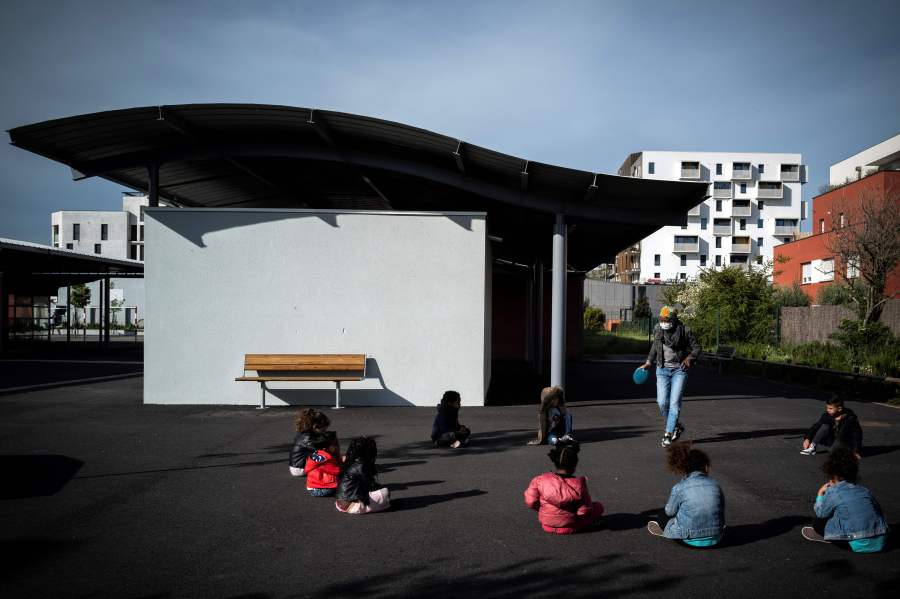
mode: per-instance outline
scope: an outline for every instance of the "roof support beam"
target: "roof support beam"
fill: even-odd
[[[523,169],[520,175],[520,185],[522,193],[527,192],[528,188],[529,179],[529,175],[528,171],[529,161],[526,160],[524,164]]]
[[[464,175],[466,174],[465,165],[463,154],[463,142],[459,139],[456,151],[453,154],[457,167],[460,173]]]

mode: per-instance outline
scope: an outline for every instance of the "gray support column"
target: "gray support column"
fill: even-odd
[[[150,207],[159,207],[159,165],[155,163],[148,167],[148,177],[149,181],[148,198]]]
[[[67,284],[66,291],[66,300],[67,304],[66,315],[66,341],[70,343],[71,339],[71,286]]]
[[[553,238],[552,301],[551,326],[551,373],[550,382],[551,386],[565,387],[566,338],[565,334],[566,318],[566,244],[567,233],[564,214],[557,214]]]
[[[104,308],[105,303],[104,296],[104,284],[103,279],[100,279],[98,283],[98,289],[100,294],[100,298],[98,304],[98,337],[97,335],[98,344],[103,344],[103,336]]]
[[[9,313],[9,306],[7,290],[5,283],[4,273],[0,272],[0,298],[2,313],[0,316],[0,354],[7,348],[8,325]]]
[[[103,284],[105,288],[104,293],[103,323],[104,329],[104,333],[103,338],[104,344],[108,345],[110,341],[110,279],[108,276],[103,279]]]
[[[535,352],[536,370],[538,374],[543,374],[544,358],[544,270],[543,261],[539,258],[537,261],[536,272],[536,294],[537,298],[536,307],[537,312],[536,315],[536,341]]]

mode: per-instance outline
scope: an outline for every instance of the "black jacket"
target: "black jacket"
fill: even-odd
[[[858,418],[854,412],[846,407],[837,415],[843,415],[843,417],[839,422],[825,411],[820,417],[810,428],[803,438],[811,440],[820,426],[826,424],[831,427],[831,431],[830,440],[832,440],[832,445],[839,445],[847,448],[853,451],[859,451],[862,446],[862,430]]]
[[[309,432],[299,432],[296,435],[289,454],[289,466],[296,468],[304,468],[308,456],[315,452],[317,448],[316,444],[321,442],[323,436],[317,433]]]
[[[437,407],[437,413],[433,422],[431,437],[432,441],[436,441],[445,433],[454,433],[460,430],[460,426],[458,420],[458,414],[459,410],[451,406],[439,404]]]
[[[657,325],[654,331],[654,338],[646,361],[660,368],[664,366],[664,352],[663,347],[664,343],[676,352],[680,363],[689,356],[694,359],[698,358],[701,352],[701,345],[691,331],[681,321],[676,321],[673,328],[668,333],[664,331]]]
[[[378,482],[373,474],[367,472],[363,465],[360,461],[355,461],[345,467],[340,476],[335,496],[335,500],[340,500],[352,502],[359,501],[365,505],[369,505],[369,493],[379,488]]]

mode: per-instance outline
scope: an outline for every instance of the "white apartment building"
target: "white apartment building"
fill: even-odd
[[[123,192],[122,211],[59,211],[51,214],[51,245],[58,248],[122,259],[144,260],[144,221],[143,208],[149,205],[148,197],[144,194],[135,192]],[[111,290],[110,297],[122,306],[122,315],[117,317],[121,324],[131,324],[143,318],[144,302],[144,279],[113,279],[112,283],[116,288]],[[91,301],[85,317],[90,324],[97,324],[100,318],[100,298],[99,281],[87,285],[91,290]],[[66,289],[58,290],[56,304],[65,304]]]
[[[879,170],[895,170],[900,169],[900,133],[878,144],[877,144],[831,166],[829,172],[829,182],[831,186],[840,185],[854,181]]]
[[[640,242],[639,260],[617,260],[617,264],[630,263],[630,272],[621,273],[617,280],[632,283],[650,283],[689,279],[697,276],[701,268],[761,264],[772,259],[774,246],[793,240],[806,216],[806,204],[802,199],[802,185],[807,182],[807,171],[800,154],[786,153],[644,151],[630,155],[619,169],[619,175],[643,178],[710,182],[709,198],[688,212],[686,226],[665,226]],[[634,253],[634,247],[622,251]]]

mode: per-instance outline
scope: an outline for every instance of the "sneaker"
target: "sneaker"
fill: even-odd
[[[461,443],[459,440],[455,440],[450,444],[450,448],[451,448],[455,449],[460,447]]]
[[[559,438],[557,442],[575,442],[575,439],[570,434],[566,434]]]
[[[671,445],[673,440],[672,435],[668,433],[666,433],[662,439],[661,444],[662,447],[667,447]]]
[[[672,435],[672,442],[676,441],[679,437],[683,435],[685,429],[684,425],[679,422],[676,427]]]
[[[804,538],[810,541],[830,543],[830,541],[825,540],[823,536],[816,532],[813,527],[807,526],[802,528],[801,533]]]
[[[647,531],[656,536],[663,536],[663,530],[659,523],[655,521],[650,521],[647,526]]]
[[[808,448],[800,451],[800,454],[803,455],[809,456],[814,455],[817,453],[815,444],[810,444]]]

